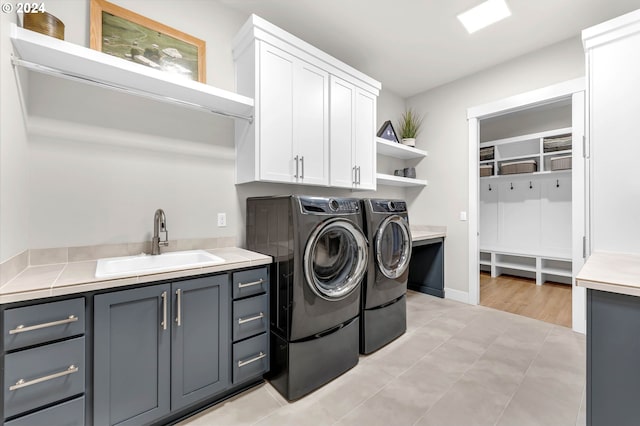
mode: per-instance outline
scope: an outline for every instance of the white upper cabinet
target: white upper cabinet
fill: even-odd
[[[375,145],[376,101],[381,84],[253,14],[240,31],[234,42],[234,59],[236,67],[237,92],[255,98],[255,120],[250,123],[236,122],[236,183],[259,181],[290,183],[360,189],[375,189]]]

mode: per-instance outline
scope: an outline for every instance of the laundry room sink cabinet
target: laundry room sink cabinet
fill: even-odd
[[[147,424],[192,403],[227,389],[231,383],[229,363],[230,346],[229,325],[230,311],[229,274],[212,276],[97,295],[94,299],[94,346],[94,420],[96,425],[134,425]]]
[[[236,145],[236,184],[259,181],[367,189],[375,189],[375,151],[376,101],[381,87],[380,83],[259,17],[251,15],[234,40],[233,54],[235,63],[237,92],[255,99],[255,118],[252,122],[236,123],[235,133]]]

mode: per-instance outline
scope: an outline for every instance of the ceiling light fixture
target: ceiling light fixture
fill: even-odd
[[[505,0],[488,0],[458,15],[457,17],[461,22],[470,34],[499,21],[511,15],[511,13],[507,5]]]

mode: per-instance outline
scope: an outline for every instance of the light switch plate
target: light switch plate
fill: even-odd
[[[226,213],[218,213],[217,218],[217,226],[220,227],[226,227]]]
[[[460,221],[467,221],[467,212],[465,211],[461,211],[460,214]]]

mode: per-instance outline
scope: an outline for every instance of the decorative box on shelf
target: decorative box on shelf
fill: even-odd
[[[529,160],[524,160],[516,161],[501,163],[500,168],[500,174],[508,174],[531,173],[537,171],[537,164],[536,160],[531,159]]]
[[[564,156],[554,157],[550,159],[550,168],[552,171],[561,170],[567,170],[572,168],[572,155],[566,155]]]

